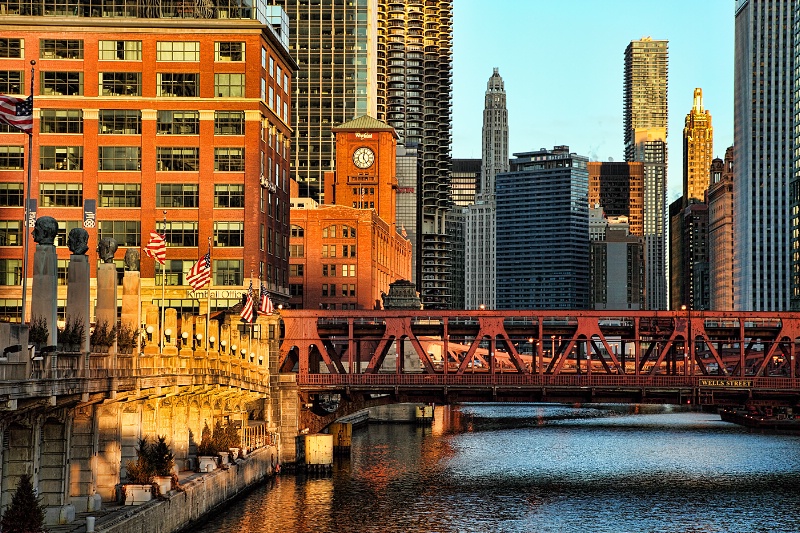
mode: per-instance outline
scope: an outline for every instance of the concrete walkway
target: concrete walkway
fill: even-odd
[[[103,502],[102,510],[83,513],[77,513],[75,520],[69,524],[46,526],[47,531],[51,533],[84,533],[87,531],[86,526],[86,518],[90,516],[95,516],[95,530],[100,530],[102,524],[115,521],[130,513],[134,513],[139,507],[121,505],[116,502]],[[207,474],[195,472],[190,470],[180,471],[178,476],[179,484],[182,485]]]

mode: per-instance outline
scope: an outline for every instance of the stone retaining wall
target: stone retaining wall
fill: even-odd
[[[182,485],[183,491],[173,491],[163,500],[155,500],[135,508],[108,522],[96,524],[95,532],[112,533],[162,533],[179,531],[199,520],[249,487],[260,482],[273,473],[274,464],[278,458],[277,448],[269,446],[252,452],[248,457],[233,464],[226,470],[217,469],[216,471],[199,476]]]

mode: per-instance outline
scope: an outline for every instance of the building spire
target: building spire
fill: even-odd
[[[694,88],[694,92],[693,111],[698,112],[703,112],[702,95],[702,88]]]

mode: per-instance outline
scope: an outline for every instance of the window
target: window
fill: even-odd
[[[335,258],[336,256],[336,245],[323,245],[322,248],[322,257],[325,258],[329,257],[331,258]]]
[[[157,171],[197,171],[199,164],[199,149],[191,147],[159,147],[157,150]]]
[[[343,284],[342,287],[342,296],[346,296],[355,297],[356,295],[355,284]]]
[[[141,61],[142,45],[141,41],[98,41],[98,60],[116,60]]]
[[[294,244],[289,247],[290,258],[300,258],[304,257],[304,247],[305,246],[301,245]]]
[[[219,171],[240,172],[244,172],[244,148],[214,148],[214,156],[215,170]]]
[[[0,94],[4,94],[19,95],[23,94],[23,75],[22,71],[0,71]]]
[[[83,146],[69,146],[65,147],[59,146],[40,146],[40,170],[66,170],[77,171],[83,169]]]
[[[240,111],[228,112],[217,111],[215,114],[215,135],[244,135],[244,113]]]
[[[99,75],[99,94],[102,96],[141,96],[141,73],[137,72],[116,72],[118,73],[101,72]]]
[[[323,227],[322,237],[325,238],[336,238],[336,236],[337,230],[336,232],[337,226],[335,225],[331,225],[324,228]]]
[[[216,246],[240,247],[243,246],[244,228],[244,222],[224,221],[219,221],[214,223],[214,242]]]
[[[168,42],[157,42],[157,61],[180,61],[195,62],[199,61],[199,42],[191,41],[186,41]]]
[[[272,109],[274,105],[274,89],[271,85],[268,90],[268,105],[270,109]]]
[[[58,221],[58,230],[54,242],[55,246],[67,246],[68,242],[68,236],[70,231],[75,228],[80,228],[84,225],[82,220],[71,220],[69,221]]]
[[[302,297],[303,295],[303,285],[301,284],[290,284],[289,286],[290,296],[293,297]]]
[[[17,286],[21,284],[22,268],[22,260],[14,259],[0,259],[0,286]]]
[[[214,207],[223,208],[240,208],[244,207],[244,196],[243,185],[239,184],[215,184],[214,191]]]
[[[323,264],[322,267],[322,276],[325,277],[335,277],[336,275],[336,269],[337,265],[333,264],[327,265],[329,264]]]
[[[126,221],[122,220],[116,220],[110,221],[101,219],[98,223],[98,239],[109,237],[114,238],[118,245],[122,247],[128,246],[139,247],[141,240],[141,223],[137,220]]]
[[[198,222],[194,221],[173,221],[167,223],[164,232],[166,242],[168,246],[196,247],[198,240]]]
[[[303,276],[304,274],[304,265],[302,264],[290,264],[289,267],[289,275],[292,276]]]
[[[0,170],[20,170],[24,168],[24,163],[23,146],[0,146]]]
[[[342,248],[342,257],[349,257],[353,258],[356,257],[356,246],[354,245],[343,245]]]
[[[98,116],[98,129],[100,134],[123,134],[136,135],[141,134],[141,111],[137,110],[100,110]]]
[[[242,282],[243,260],[232,260],[216,259],[212,262],[214,285],[222,286],[241,286]]]
[[[23,185],[20,183],[0,183],[0,207],[23,207],[23,200],[24,196],[23,191]]]
[[[323,284],[322,287],[322,296],[325,297],[335,297],[336,295],[336,285],[334,284]]]
[[[82,183],[40,183],[40,194],[39,199],[41,207],[79,207],[83,206]]]
[[[23,58],[24,54],[24,42],[22,39],[4,38],[0,38],[0,58]]]
[[[296,225],[292,225],[290,230],[291,232],[291,237],[296,238],[300,238],[304,237],[304,228],[300,226]]]
[[[83,40],[62,40],[42,39],[40,42],[40,59],[83,59]]]
[[[57,261],[57,284],[60,286],[68,286],[68,270],[69,260],[59,259]]]
[[[107,183],[103,184],[98,184],[99,207],[127,207],[132,208],[141,207],[141,185],[137,183]]]
[[[103,146],[99,148],[99,154],[98,169],[102,171],[106,170],[135,171],[139,171],[141,166],[140,147]]]
[[[83,123],[82,110],[62,110],[44,109],[40,111],[40,133],[73,133],[78,134],[83,133]]]
[[[157,73],[157,96],[162,97],[194,97],[198,96],[199,82],[199,73]]]
[[[155,284],[158,285],[162,283],[161,275],[165,272],[166,277],[165,281],[165,285],[174,286],[184,285],[183,279],[185,273],[184,269],[185,267],[187,272],[193,265],[193,261],[173,260],[166,260],[164,265],[156,271],[156,275]]]
[[[356,236],[356,229],[353,227],[348,226],[343,224],[342,229],[342,237],[345,238],[355,238]]]
[[[0,246],[22,246],[22,221],[0,221]]]
[[[157,207],[180,208],[193,208],[198,207],[198,184],[156,184],[157,194],[156,202]]]
[[[341,274],[344,277],[355,277],[356,265],[342,265]]]
[[[245,75],[240,73],[222,73],[218,74],[215,74],[215,94],[219,97],[243,97],[244,93]]]
[[[240,62],[245,60],[245,42],[215,42],[215,61],[231,61]]]
[[[67,96],[78,95],[83,95],[83,72],[53,71],[41,72],[40,77],[41,83],[40,90],[43,95],[63,95]]]
[[[186,135],[199,135],[199,111],[159,111],[157,117],[157,134]]]

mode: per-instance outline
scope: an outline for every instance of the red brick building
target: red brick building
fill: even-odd
[[[181,312],[199,312],[206,301],[206,290],[196,293],[184,281],[187,272],[212,243],[212,308],[226,308],[238,301],[251,276],[266,283],[276,304],[288,299],[288,267],[291,77],[297,66],[288,51],[288,21],[280,8],[258,1],[253,8],[176,11],[176,5],[125,4],[123,13],[92,11],[88,2],[78,1],[76,10],[28,10],[26,1],[13,4],[19,8],[0,13],[0,93],[27,95],[30,91],[30,61],[35,59],[32,199],[38,199],[37,216],[52,215],[60,224],[58,244],[59,270],[65,279],[69,255],[65,235],[74,227],[81,227],[96,201],[96,227],[88,227],[91,257],[100,237],[111,236],[120,244],[116,257],[121,276],[125,248],[145,246],[152,230],[165,234],[168,244],[166,270],[167,304]],[[20,316],[23,243],[23,203],[27,169],[27,135],[6,129],[0,130],[0,316],[14,319]],[[141,257],[143,301],[161,302],[161,275],[150,258]],[[30,240],[30,265],[35,247]],[[64,286],[58,299],[67,298]]]
[[[397,182],[395,172],[396,134],[393,128],[368,116],[364,116],[332,129],[336,136],[336,171],[325,176],[325,205],[318,205],[310,198],[293,201],[291,210],[290,267],[290,304],[293,308],[358,309],[381,308],[381,293],[388,293],[390,283],[399,279],[410,279],[412,246],[409,240],[397,232],[395,219]]]

